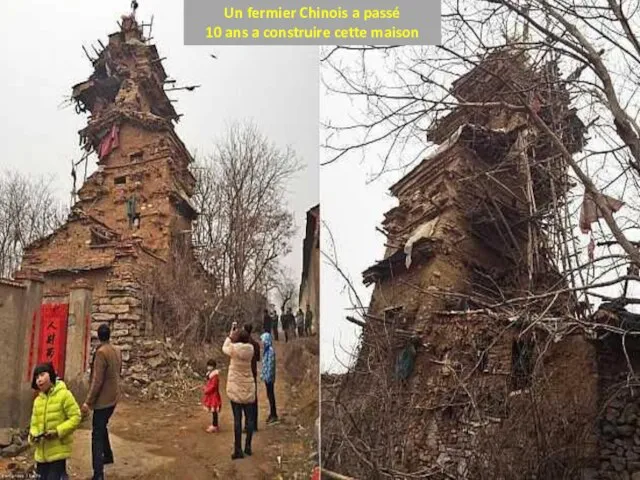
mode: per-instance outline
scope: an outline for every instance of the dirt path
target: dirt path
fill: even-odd
[[[264,385],[259,383],[259,431],[254,435],[253,456],[234,461],[230,458],[233,446],[233,419],[224,387],[220,388],[224,401],[220,421],[220,433],[210,434],[204,432],[210,421],[210,415],[199,406],[199,393],[188,403],[125,401],[119,404],[110,423],[110,437],[116,463],[104,469],[109,480],[210,479],[214,478],[239,479],[310,478],[313,462],[309,457],[313,450],[312,442],[313,430],[299,425],[297,414],[305,406],[294,400],[298,397],[295,386],[290,385],[285,371],[283,357],[288,346],[277,344],[278,365],[276,395],[280,424],[265,426],[268,415],[268,404]],[[71,478],[87,479],[91,478],[90,425],[87,420],[74,435],[74,452],[68,469]]]

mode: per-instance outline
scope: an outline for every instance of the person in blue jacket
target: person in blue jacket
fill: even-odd
[[[261,373],[261,377],[265,384],[268,399],[270,406],[270,414],[267,420],[267,425],[278,421],[276,406],[275,393],[276,365],[276,354],[273,345],[271,333],[265,332],[260,337],[263,344],[263,353]]]

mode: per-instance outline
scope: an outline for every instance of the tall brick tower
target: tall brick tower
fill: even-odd
[[[98,169],[87,178],[77,193],[77,200],[66,223],[51,235],[34,243],[25,252],[23,266],[37,269],[45,275],[44,295],[50,297],[62,297],[68,293],[70,285],[79,278],[87,280],[94,289],[92,319],[94,326],[105,321],[111,323],[115,342],[122,345],[127,360],[134,340],[145,332],[145,320],[138,274],[166,260],[172,248],[178,244],[189,249],[191,224],[197,215],[190,201],[195,185],[195,179],[188,168],[192,158],[175,131],[173,123],[180,119],[164,89],[169,83],[156,47],[148,42],[134,14],[121,17],[120,31],[109,35],[109,41],[92,61],[94,70],[89,79],[74,86],[72,95],[78,113],[90,112],[86,127],[79,132],[84,162],[92,152],[98,156]],[[74,167],[74,194],[77,175]]]
[[[527,392],[535,390],[550,451],[559,452],[554,460],[564,461],[574,453],[560,446],[575,445],[584,457],[593,453],[586,444],[596,415],[594,363],[595,351],[582,335],[569,335],[556,345],[544,329],[537,329],[529,321],[567,315],[574,300],[567,294],[551,296],[544,302],[516,303],[517,299],[562,288],[566,281],[557,267],[559,243],[551,235],[557,209],[570,185],[563,156],[522,106],[524,99],[573,154],[583,148],[584,126],[569,104],[569,97],[554,62],[534,67],[523,52],[513,50],[496,51],[452,85],[451,93],[461,104],[433,125],[427,135],[439,147],[389,189],[399,204],[384,215],[383,228],[387,238],[385,257],[362,273],[365,284],[375,285],[368,311],[356,363],[342,385],[340,407],[351,416],[338,419],[338,431],[351,422],[357,426],[345,433],[376,454],[372,463],[406,472],[447,471],[447,478],[479,478],[485,447],[499,445],[500,456],[515,465],[534,447]],[[332,467],[361,478],[370,477],[373,470],[354,455],[338,460],[344,464]],[[557,359],[571,351],[571,360]],[[336,430],[330,424],[323,432]]]
[[[76,206],[92,217],[106,224],[124,237],[140,238],[145,248],[162,257],[166,257],[171,242],[181,237],[190,238],[182,232],[189,231],[196,214],[189,201],[196,181],[187,168],[192,158],[173,129],[172,122],[179,118],[164,90],[164,83],[167,77],[155,46],[145,44],[142,31],[132,16],[123,18],[121,31],[110,35],[109,43],[94,63],[94,72],[88,80],[73,87],[73,97],[77,102],[79,110],[92,112],[87,127],[80,132],[81,140],[87,150],[95,151],[99,158],[99,171],[89,179],[79,191],[79,201]]]

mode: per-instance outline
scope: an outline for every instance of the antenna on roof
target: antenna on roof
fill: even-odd
[[[76,165],[72,158],[71,162],[72,166],[71,175],[73,180],[72,187],[71,195],[71,199],[70,203],[72,207],[75,202],[76,198],[76,183],[77,179],[76,170]]]
[[[149,30],[148,34],[147,41],[151,41],[152,39],[152,35],[151,37],[152,32],[154,17],[154,16],[152,13],[149,25]]]
[[[83,44],[82,48],[85,54],[88,59],[92,64],[94,63],[94,59],[90,56],[87,50]]]

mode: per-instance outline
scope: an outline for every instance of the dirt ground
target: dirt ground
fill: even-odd
[[[317,375],[308,371],[317,372],[317,356],[308,353],[316,349],[311,344],[318,337],[294,341],[286,345],[282,342],[276,344],[277,362],[276,399],[280,423],[267,426],[268,406],[264,385],[259,383],[259,431],[253,436],[253,456],[234,461],[230,458],[233,446],[233,420],[223,385],[220,390],[224,401],[220,419],[220,433],[210,434],[204,432],[211,419],[210,415],[199,406],[200,392],[195,390],[190,400],[182,403],[154,401],[148,402],[128,398],[118,405],[110,423],[109,431],[116,464],[105,467],[105,475],[109,480],[212,479],[309,479],[314,466],[313,421],[317,415]],[[73,456],[67,468],[71,479],[90,479],[91,473],[90,420],[85,420],[74,436]],[[21,464],[28,462],[26,456],[10,460],[0,459],[0,478],[9,461]]]

